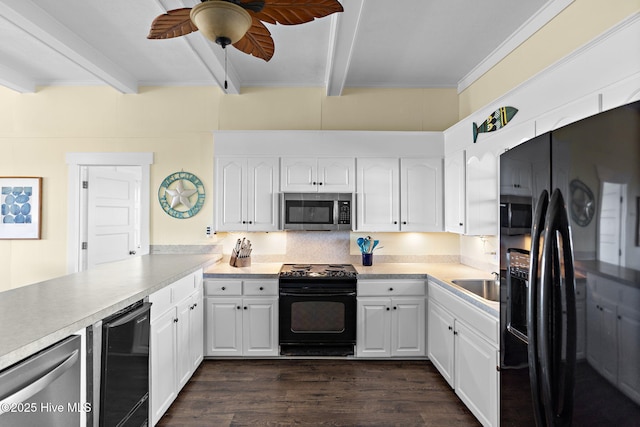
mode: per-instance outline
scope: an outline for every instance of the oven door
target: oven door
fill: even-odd
[[[525,343],[528,343],[527,328],[527,306],[528,280],[507,273],[507,330]]]
[[[298,290],[294,289],[280,290],[279,315],[280,345],[332,345],[355,344],[356,338],[356,292],[352,291],[329,290],[307,289]]]

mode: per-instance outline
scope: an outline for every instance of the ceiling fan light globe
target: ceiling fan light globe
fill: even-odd
[[[220,39],[229,39],[231,44],[235,43],[241,39],[251,27],[252,19],[249,13],[243,8],[235,4],[221,0],[210,0],[197,5],[191,10],[190,15],[191,20],[205,37],[214,42]]]

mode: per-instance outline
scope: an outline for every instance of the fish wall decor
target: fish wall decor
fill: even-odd
[[[508,106],[499,108],[495,111],[479,126],[474,122],[473,125],[473,142],[476,142],[479,133],[493,132],[507,125],[511,119],[515,116],[518,111],[519,110],[513,107]]]

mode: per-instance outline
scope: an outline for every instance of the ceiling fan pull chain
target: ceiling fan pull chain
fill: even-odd
[[[225,63],[224,68],[225,68],[224,72],[225,74],[224,89],[226,90],[228,89],[227,74],[227,51],[225,47],[223,45],[223,49],[225,54]]]

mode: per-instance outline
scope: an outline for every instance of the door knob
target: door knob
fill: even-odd
[[[135,255],[136,253],[136,251],[135,250],[131,250],[130,252],[129,250],[129,255]]]

